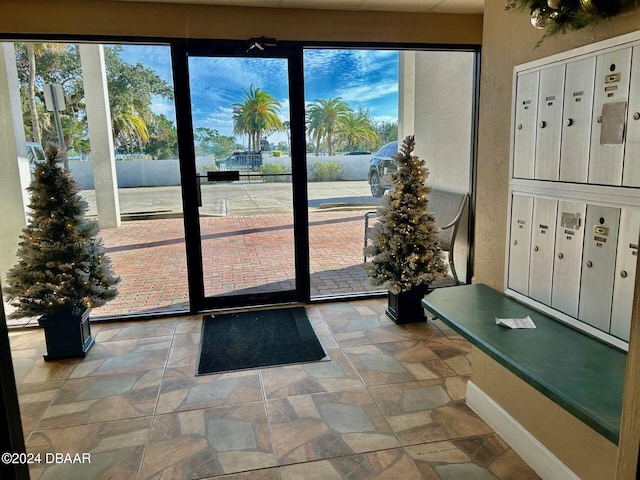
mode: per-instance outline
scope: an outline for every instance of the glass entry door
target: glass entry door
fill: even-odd
[[[192,303],[198,308],[251,305],[306,300],[308,288],[304,279],[308,266],[306,239],[297,236],[297,231],[306,228],[305,208],[296,213],[296,205],[306,205],[305,191],[295,187],[295,176],[304,175],[304,121],[292,129],[292,110],[299,109],[304,120],[303,94],[292,88],[292,64],[300,63],[287,52],[255,50],[261,56],[248,56],[251,49],[218,56],[211,56],[212,49],[196,50],[189,48],[183,58],[187,73],[183,85],[188,92],[188,102],[179,129],[182,172],[191,177],[192,192],[185,191],[185,202],[193,214],[188,226],[191,250],[189,256]],[[302,149],[295,144],[299,128],[302,132]]]

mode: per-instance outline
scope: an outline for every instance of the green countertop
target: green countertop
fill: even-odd
[[[482,284],[462,286],[436,289],[422,300],[423,306],[466,338],[474,345],[609,440],[618,444],[626,363],[626,353],[563,324]],[[511,329],[496,325],[495,318],[522,318],[528,315],[535,322],[537,329]]]

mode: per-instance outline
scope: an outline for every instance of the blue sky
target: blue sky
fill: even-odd
[[[307,102],[332,97],[339,97],[354,109],[363,108],[377,121],[396,121],[398,112],[398,51],[363,50],[311,49],[304,52],[305,84],[305,97]],[[221,134],[230,135],[232,131],[232,104],[242,102],[243,90],[253,85],[267,91],[282,104],[281,120],[288,120],[289,108],[285,59],[229,58],[213,58],[191,57],[189,63],[194,126],[216,129]],[[140,62],[153,69],[171,85],[172,79],[169,47],[162,46],[128,45],[123,47],[122,56],[129,63]],[[176,118],[172,101],[157,99],[153,106],[155,113],[163,113],[172,119]],[[281,138],[275,133],[268,140],[277,143]]]

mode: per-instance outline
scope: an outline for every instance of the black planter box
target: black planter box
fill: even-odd
[[[395,294],[389,291],[388,298],[388,306],[385,313],[397,324],[401,324],[422,321],[424,320],[424,308],[421,303],[424,296],[430,290],[426,287],[418,287],[411,290]]]
[[[45,334],[45,338],[47,350],[47,354],[42,357],[47,361],[70,358],[81,358],[86,357],[87,353],[95,343],[95,339],[91,334],[89,317],[91,310],[87,308],[81,317],[68,315],[50,316],[44,316],[39,321],[39,325],[43,327]]]

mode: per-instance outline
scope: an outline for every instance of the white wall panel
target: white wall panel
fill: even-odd
[[[557,202],[556,200],[544,198],[534,198],[531,243],[531,248],[529,274],[529,297],[548,305],[551,305],[555,239]]]
[[[535,72],[523,75],[517,77],[515,115],[514,150],[513,176],[517,178],[533,178],[534,174],[535,156],[535,143],[536,131],[539,72]]]
[[[583,251],[578,319],[603,331],[608,332],[610,327],[613,287],[620,209],[596,205],[587,205]]]
[[[615,275],[612,312],[610,333],[628,342],[631,318],[638,251],[638,245],[640,237],[640,210],[632,209],[622,209],[621,213]]]
[[[560,171],[559,180],[567,182],[587,183],[593,98],[595,67],[596,61],[595,57],[591,57],[567,64],[566,69],[560,163]]]
[[[538,98],[534,178],[541,180],[558,180],[559,176],[560,152],[561,133],[565,71],[565,65],[561,64],[550,68],[540,70]]]
[[[623,173],[623,185],[628,186],[640,186],[640,46],[635,46],[633,50],[629,100],[626,141],[625,149]]]
[[[558,206],[555,248],[551,307],[575,318],[578,318],[578,309],[582,255],[586,207],[585,203],[580,203],[564,201],[559,201]]]
[[[614,185],[621,185],[624,148],[624,140],[631,65],[631,48],[626,48],[597,56],[594,93],[594,100],[588,181],[593,184]]]
[[[529,268],[529,259],[531,235],[531,225],[533,206],[533,197],[518,195],[513,195],[512,202],[510,241],[509,272],[508,284],[509,288],[526,295],[528,294]]]

